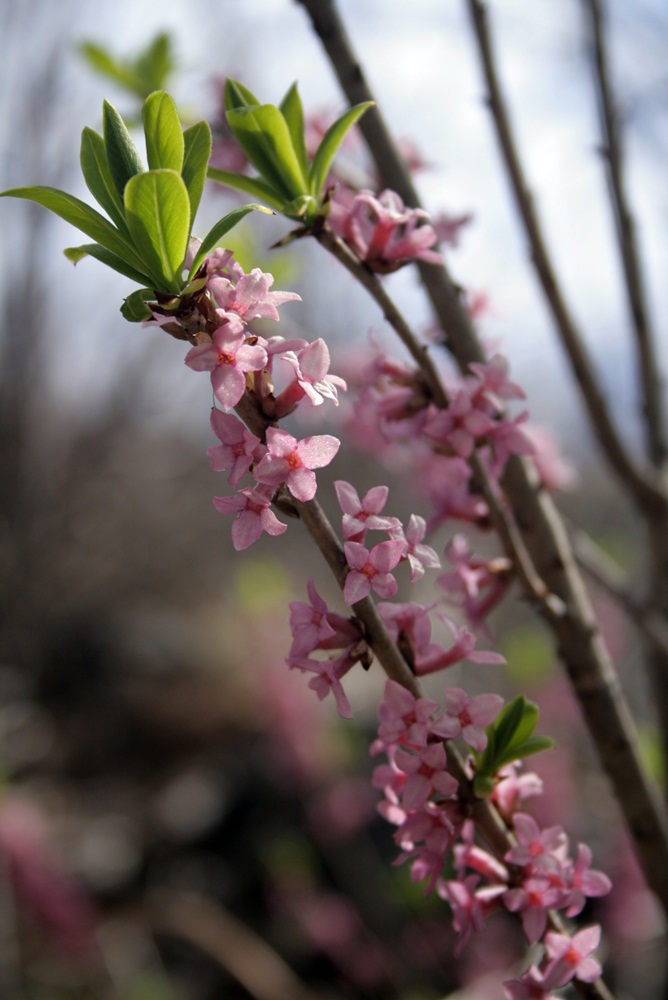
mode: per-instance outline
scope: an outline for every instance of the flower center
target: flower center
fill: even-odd
[[[228,353],[220,351],[218,354],[218,365],[234,365],[234,356]]]

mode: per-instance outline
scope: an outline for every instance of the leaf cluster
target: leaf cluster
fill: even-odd
[[[148,165],[146,170],[122,117],[108,101],[104,101],[102,135],[87,127],[82,132],[80,162],[86,185],[106,216],[74,196],[54,188],[36,186],[6,190],[2,195],[24,198],[44,206],[96,241],[64,250],[66,257],[75,264],[88,255],[143,286],[127,300],[123,313],[130,320],[144,319],[150,314],[144,302],[159,293],[178,297],[188,286],[206,255],[238,221],[252,210],[268,211],[257,204],[245,205],[217,221],[203,241],[186,278],[183,273],[192,227],[204,187],[211,150],[211,131],[203,120],[183,131],[173,98],[163,91],[155,91],[143,103],[142,116]]]
[[[554,747],[554,742],[550,737],[533,735],[538,719],[539,712],[538,706],[523,695],[519,695],[504,707],[494,722],[486,728],[487,745],[484,751],[476,756],[476,774],[473,787],[477,795],[484,797],[490,794],[494,786],[494,777],[501,768],[513,762]]]
[[[366,102],[350,107],[328,130],[310,162],[306,147],[303,109],[296,83],[290,87],[279,106],[262,104],[242,83],[228,78],[225,88],[226,116],[230,129],[259,175],[255,177],[210,167],[208,174],[210,178],[256,197],[287,217],[311,223],[322,210],[325,183],[334,158],[347,132],[374,103]]]

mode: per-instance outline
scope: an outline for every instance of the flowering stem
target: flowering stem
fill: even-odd
[[[590,731],[621,806],[648,883],[668,914],[668,812],[646,772],[639,754],[637,733],[612,662],[602,639],[562,521],[549,495],[533,481],[522,459],[510,457],[503,484],[522,531],[522,537],[542,579],[566,603],[567,614],[550,618],[559,651],[586,719]],[[482,349],[457,287],[446,268],[419,263],[421,278],[443,329],[448,347],[464,372],[472,361],[484,360]],[[298,0],[307,11],[351,103],[374,99],[332,0]],[[375,106],[359,122],[383,181],[397,191],[406,204],[418,207],[419,201],[410,177]],[[665,507],[666,499],[659,490],[642,480],[642,493],[651,504]]]

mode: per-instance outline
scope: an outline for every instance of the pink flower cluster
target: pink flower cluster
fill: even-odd
[[[493,722],[504,703],[498,694],[485,694],[470,698],[459,688],[445,690],[445,711],[432,699],[418,698],[393,681],[387,681],[379,713],[378,737],[371,749],[372,755],[385,752],[388,762],[374,771],[374,785],[385,792],[378,811],[397,828],[394,838],[401,851],[396,863],[410,862],[412,881],[426,881],[426,893],[435,891],[452,907],[453,925],[459,935],[458,954],[474,931],[482,930],[487,916],[502,908],[520,915],[528,944],[544,943],[544,960],[531,968],[518,980],[505,984],[508,998],[543,996],[576,978],[589,983],[600,975],[600,965],[589,954],[599,945],[599,926],[588,927],[572,937],[549,930],[549,910],[563,910],[569,919],[581,913],[587,898],[605,895],[612,886],[606,875],[591,868],[591,852],[585,844],[579,844],[574,860],[569,854],[568,836],[560,825],[542,830],[533,818],[519,808],[525,799],[540,792],[540,783],[534,775],[517,775],[517,765],[509,765],[499,773],[493,797],[514,835],[516,843],[500,860],[474,842],[475,829],[458,798],[458,784],[447,770],[447,741],[460,738],[480,754],[488,744],[485,728]],[[443,868],[452,851],[456,878],[443,878]]]
[[[306,502],[314,498],[317,487],[315,470],[328,465],[339,450],[340,440],[330,435],[316,435],[299,440],[277,426],[269,426],[264,441],[257,437],[230,410],[239,405],[246,392],[251,393],[271,421],[284,416],[304,401],[316,407],[328,399],[338,404],[337,391],[347,387],[342,378],[329,374],[329,351],[321,338],[310,344],[301,339],[265,338],[249,330],[248,324],[257,319],[279,320],[278,306],[300,298],[296,293],[270,291],[274,277],[257,269],[246,275],[229,250],[217,249],[206,259],[202,269],[218,325],[208,340],[191,348],[184,361],[193,370],[210,372],[214,396],[223,409],[213,408],[210,423],[221,444],[208,450],[214,471],[229,471],[228,482],[236,492],[234,496],[213,498],[218,512],[235,516],[231,537],[236,550],[246,549],[265,532],[273,536],[283,533],[287,526],[278,519],[270,507],[279,489],[287,490],[297,501]],[[293,375],[278,397],[273,392],[273,361],[280,356]],[[247,473],[255,483],[240,487]]]
[[[328,223],[332,230],[353,248],[359,257],[371,269],[380,273],[388,273],[416,260],[437,264],[442,263],[442,258],[432,247],[438,242],[437,232],[426,221],[429,217],[425,210],[407,208],[398,194],[388,188],[376,196],[371,190],[363,190],[357,194],[346,188],[339,188],[331,199]]]

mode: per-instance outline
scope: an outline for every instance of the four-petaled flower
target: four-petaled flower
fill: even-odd
[[[254,476],[257,481],[272,486],[278,486],[285,483],[292,494],[299,501],[306,502],[315,496],[317,485],[313,469],[324,467],[330,463],[339,449],[340,441],[333,436],[323,435],[308,437],[299,441],[287,432],[278,428],[269,427],[266,434],[267,451],[255,470]]]
[[[349,570],[345,583],[343,596],[346,603],[351,606],[369,595],[372,589],[383,598],[390,598],[396,594],[398,587],[396,580],[392,575],[392,571],[401,559],[404,547],[402,541],[386,541],[374,546],[370,551],[358,542],[345,542],[344,549]]]
[[[279,521],[271,509],[271,505],[273,490],[261,486],[255,489],[247,487],[231,497],[213,497],[213,504],[220,513],[236,515],[232,527],[232,541],[236,550],[241,551],[257,541],[263,531],[273,536],[283,534],[288,526]]]
[[[243,395],[246,387],[246,372],[261,371],[267,363],[267,354],[264,348],[258,344],[250,344],[246,342],[243,324],[239,318],[233,315],[213,333],[212,342],[193,347],[186,355],[185,362],[188,366],[197,371],[210,371],[212,384],[215,395],[225,409],[230,409],[238,403]]]

